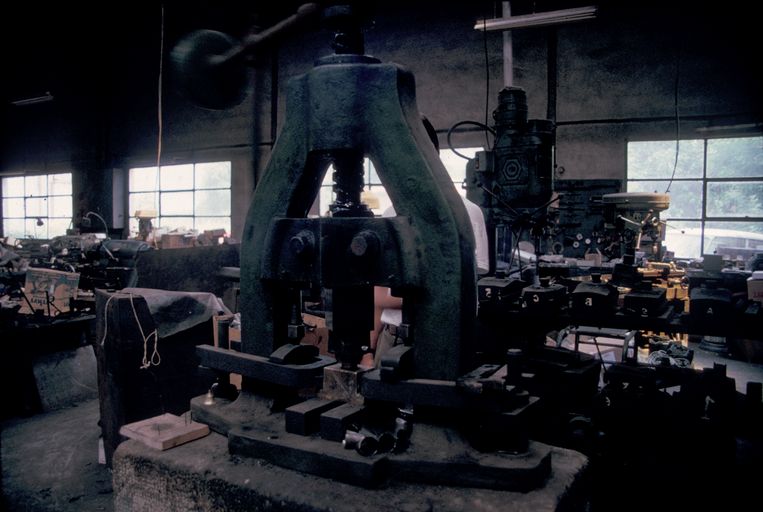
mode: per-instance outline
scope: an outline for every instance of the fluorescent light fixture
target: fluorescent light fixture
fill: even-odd
[[[40,96],[25,98],[17,100],[11,101],[10,103],[16,106],[23,106],[30,105],[52,101],[54,98],[50,92],[46,92],[46,93]]]
[[[507,30],[520,28],[541,27],[589,20],[595,18],[598,10],[597,6],[582,7],[529,14],[482,20],[477,21],[474,28],[478,30],[494,31],[497,30]]]
[[[697,128],[696,131],[702,133],[732,132],[739,131],[759,131],[763,129],[763,123],[743,123],[745,124],[726,125],[703,127]]]

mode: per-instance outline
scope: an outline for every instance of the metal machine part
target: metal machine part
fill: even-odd
[[[550,252],[568,257],[583,259],[587,254],[599,252],[606,257],[610,256],[607,246],[611,243],[606,235],[604,224],[604,206],[602,202],[602,195],[619,192],[622,184],[620,180],[555,180],[554,185],[554,191],[560,195],[560,201],[552,207],[555,214],[554,225]]]
[[[602,199],[605,209],[605,228],[616,231],[619,235],[620,247],[619,255],[634,254],[639,251],[643,251],[645,255],[659,261],[663,253],[662,243],[665,238],[665,223],[660,221],[659,214],[670,206],[670,198],[668,194],[633,192],[623,192],[603,195]]]
[[[71,272],[76,272],[80,274],[79,289],[91,291],[97,288],[108,289],[119,289],[135,285],[137,278],[136,263],[142,254],[152,249],[147,243],[137,240],[124,240],[110,239],[103,236],[89,233],[90,234],[70,235],[54,237],[42,248],[48,250],[44,257],[40,256],[30,260],[30,267],[49,268]]]
[[[498,95],[498,106],[494,112],[496,139],[492,150],[479,152],[467,165],[467,197],[483,207],[497,210],[499,215],[506,212],[504,203],[515,209],[532,209],[542,206],[551,198],[553,181],[553,166],[552,155],[554,126],[551,120],[527,119],[528,110],[525,90],[518,87],[505,87]]]
[[[571,292],[571,299],[572,311],[574,315],[584,321],[593,322],[595,326],[604,319],[614,315],[618,304],[618,291],[616,287],[607,282],[602,282],[600,274],[591,274],[591,281],[582,282]]]
[[[495,124],[495,140],[492,150],[479,152],[467,163],[466,172],[467,198],[482,207],[485,213],[492,272],[496,272],[496,227],[505,224],[510,225],[519,239],[522,232],[536,231],[532,236],[539,238],[540,230],[544,229],[546,208],[552,195],[553,179],[553,160],[554,126],[551,120],[527,119],[528,111],[525,91],[519,87],[505,87],[498,95],[498,106],[493,113]]]
[[[538,314],[558,314],[560,310],[568,305],[567,288],[559,284],[551,284],[549,278],[541,278],[539,286],[528,286],[522,290],[522,299],[521,306],[530,312]]]
[[[316,3],[309,3],[300,7],[296,13],[264,31],[252,34],[239,44],[225,33],[209,30],[200,30],[190,34],[177,43],[172,52],[173,73],[180,77],[179,82],[189,98],[202,107],[213,109],[225,109],[238,104],[244,97],[247,75],[245,65],[245,56],[257,47],[310,18],[320,10]]]
[[[460,385],[472,364],[477,291],[473,236],[468,215],[430,140],[417,107],[413,75],[403,69],[363,54],[362,38],[351,6],[333,6],[325,11],[326,22],[335,31],[334,54],[318,60],[312,70],[289,81],[286,121],[253,199],[244,230],[241,253],[242,352],[215,347],[199,348],[202,366],[243,374],[242,392],[235,401],[192,402],[193,416],[229,436],[231,452],[266,458],[276,464],[364,486],[375,486],[390,478],[441,484],[526,490],[542,485],[550,471],[551,447],[528,441],[527,429],[538,400],[516,383],[501,378],[502,364],[467,373],[469,385]],[[390,287],[403,300],[403,343],[384,355],[380,370],[366,371],[357,368],[373,326],[373,285]],[[390,446],[390,435],[345,434],[343,440],[358,451],[341,449],[336,432],[359,412],[334,398],[303,399],[337,373],[365,397],[364,418],[385,417],[385,410],[415,409],[416,426],[411,429],[411,415],[391,415],[384,431],[403,441]],[[302,310],[302,293],[318,289],[331,300],[331,334],[339,363],[326,356],[308,353],[294,342],[294,312]],[[370,157],[395,207],[397,217],[375,218],[361,200],[363,157]],[[333,164],[336,199],[327,218],[306,218],[329,166]],[[484,450],[511,450],[480,455],[474,443]],[[315,431],[326,426],[325,437],[316,437]]]

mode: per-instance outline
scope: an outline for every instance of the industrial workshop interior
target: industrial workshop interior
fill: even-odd
[[[0,165],[1,506],[8,511],[205,512],[266,511],[512,511],[761,510],[763,473],[763,99],[758,17],[734,4],[542,0],[447,2],[425,1],[225,2],[168,0],[112,4],[89,2],[13,2],[3,6]]]

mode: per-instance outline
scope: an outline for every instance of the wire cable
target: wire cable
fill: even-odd
[[[522,232],[521,226],[517,235],[512,228],[511,233],[514,238],[513,242],[513,246],[511,250],[510,258],[508,264],[508,270],[510,271],[513,265],[515,253],[520,261],[519,264],[519,271],[521,275],[521,257],[519,257],[519,249],[518,245]]]
[[[163,66],[164,38],[164,4],[161,4],[160,40],[159,68],[158,73],[157,100],[157,125],[158,129],[157,146],[157,180],[158,178],[159,168],[161,160],[163,131],[162,98]]]
[[[490,81],[489,62],[487,38],[487,31],[486,24],[487,16],[483,16],[483,41],[485,61],[485,78],[486,82],[485,101],[485,108],[484,116],[485,118],[484,125],[487,129],[489,119],[488,116],[490,89]],[[485,134],[487,148],[489,149],[490,142],[488,138],[487,130],[486,129]]]
[[[132,293],[129,294],[129,299],[133,314],[143,341],[143,356],[141,369],[146,369],[153,365],[154,366],[158,366],[161,362],[161,358],[158,351],[158,330],[154,329],[148,336],[145,335],[135,307]],[[148,340],[153,338],[154,342],[154,346],[152,354],[150,358],[148,356]]]
[[[156,209],[158,214],[161,214],[160,206],[157,202],[160,197],[159,191],[160,187],[160,167],[162,150],[163,128],[163,113],[162,94],[163,72],[164,37],[165,25],[165,10],[163,2],[161,6],[160,31],[160,42],[159,63],[157,93],[157,147],[155,192],[156,196],[154,203],[157,207]],[[154,234],[153,239],[154,248],[158,248],[156,237]]]
[[[467,160],[473,159],[457,151],[453,146],[451,139],[453,131],[458,127],[464,125],[472,125],[477,126],[484,129],[486,133],[488,132],[495,137],[495,133],[493,129],[483,123],[475,121],[466,120],[458,122],[451,126],[447,133],[446,139],[449,149],[453,152],[458,156]],[[488,143],[488,149],[490,149],[490,145]]]
[[[92,211],[88,211],[83,217],[87,217],[92,215],[100,220],[104,226],[106,235],[108,236],[108,226],[106,222],[102,216],[97,213]]]
[[[481,185],[481,189],[487,193],[498,202],[501,206],[505,208],[517,218],[518,218],[522,215],[496,194],[483,185]]]
[[[108,333],[108,309],[110,304],[112,300],[115,296],[113,293],[108,299],[104,307],[104,333],[99,345],[103,346],[107,337]]]
[[[669,193],[676,173],[679,156],[680,146],[680,125],[679,104],[678,100],[679,96],[680,57],[681,52],[680,49],[680,41],[676,55],[674,87],[674,106],[675,124],[676,132],[675,136],[676,140],[674,164],[670,180],[669,181],[665,193]]]

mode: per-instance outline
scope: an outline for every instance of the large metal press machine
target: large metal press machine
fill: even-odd
[[[200,398],[193,403],[193,417],[228,435],[231,452],[259,457],[279,465],[371,487],[389,479],[525,490],[541,486],[551,470],[551,447],[528,439],[529,420],[539,400],[520,385],[522,353],[517,351],[496,364],[479,365],[474,352],[477,300],[474,241],[467,213],[433,145],[416,104],[414,80],[412,73],[364,54],[360,20],[351,6],[332,6],[323,11],[324,22],[334,30],[333,54],[318,60],[313,69],[289,82],[285,123],[250,207],[242,241],[241,268],[242,337],[240,351],[210,346],[199,349],[202,366],[243,375],[242,391],[234,401]],[[373,326],[373,286],[386,286],[403,299],[402,343],[388,351],[377,370],[358,367]],[[330,328],[336,359],[319,354],[315,346],[301,345],[303,298],[317,290],[330,302]],[[363,157],[370,157],[397,211],[396,217],[376,218],[361,200]],[[210,59],[199,50],[223,39],[216,33],[202,32],[182,44],[178,60],[184,69],[199,69],[196,60]],[[324,176],[332,164],[336,201],[330,205],[331,217],[307,218]],[[236,51],[216,48],[217,56]]]
[[[317,13],[334,33],[333,53],[318,60],[310,71],[289,81],[285,123],[252,200],[241,244],[241,298],[242,338],[239,348],[200,346],[200,364],[220,372],[220,382],[210,394],[192,401],[193,417],[228,437],[230,453],[261,458],[277,465],[367,487],[393,480],[525,491],[543,486],[553,468],[552,447],[533,438],[559,439],[571,412],[582,411],[598,391],[601,365],[597,357],[546,345],[546,332],[558,325],[599,325],[609,317],[617,328],[632,322],[680,330],[682,323],[667,312],[662,293],[635,295],[630,304],[644,305],[645,314],[619,315],[617,289],[594,278],[568,296],[568,286],[551,283],[547,276],[500,273],[494,257],[490,275],[477,286],[473,236],[467,213],[436,151],[417,106],[413,75],[405,69],[364,54],[362,20],[353,6],[335,5],[322,9],[308,3],[292,17],[240,44],[217,32],[203,31],[188,36],[174,51],[175,62],[203,104],[220,107],[239,96],[243,56],[265,40]],[[553,203],[553,122],[527,119],[525,92],[511,87],[499,95],[495,149],[478,154],[467,168],[468,196],[486,210],[493,253],[501,241],[494,236],[497,224],[510,224],[537,239],[536,252],[554,227],[547,208]],[[624,260],[619,276],[638,277],[631,256],[645,243],[659,243],[660,198],[645,198],[647,213],[635,212],[633,198],[612,195],[605,200],[611,230],[620,231]],[[374,286],[388,287],[403,300],[403,322],[397,332],[404,341],[384,355],[379,368],[359,366],[373,328]],[[323,298],[334,357],[320,354],[315,346],[299,344],[304,334],[302,312],[307,297]],[[398,215],[377,218],[361,200],[364,157],[372,161]],[[328,217],[307,217],[328,167],[332,166],[335,197]],[[230,371],[244,376],[240,393],[226,379]],[[651,377],[620,372],[621,380],[648,381]],[[495,325],[504,325],[503,337],[496,335]]]

